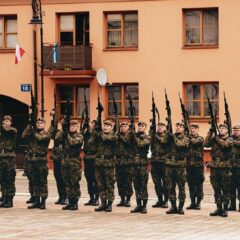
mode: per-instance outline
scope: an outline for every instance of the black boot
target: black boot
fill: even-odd
[[[178,210],[176,204],[176,200],[171,200],[171,207],[167,212],[166,210],[166,214],[177,214],[178,212]]]
[[[58,199],[55,203],[57,205],[61,204],[62,197],[60,195]]]
[[[3,208],[6,203],[7,198],[6,200],[6,198],[8,197],[4,196],[3,195],[3,199],[0,205],[0,208]]]
[[[94,201],[94,195],[92,194],[91,193],[89,201],[83,205],[88,206],[93,205]]]
[[[136,203],[137,201],[137,205],[132,211],[131,209],[131,213],[140,213],[142,211],[141,200],[140,198],[137,198]]]
[[[146,209],[147,203],[148,200],[144,199],[146,200],[143,200],[143,205],[142,206],[141,213],[146,214],[147,212],[147,207]]]
[[[131,196],[127,196],[126,198],[125,207],[130,207],[131,206],[131,202],[130,199],[131,201]]]
[[[32,205],[28,206],[28,209],[40,208],[40,197],[35,197],[35,201]]]
[[[223,208],[221,216],[224,217],[228,217],[228,204],[224,204],[224,208]]]
[[[235,200],[232,199],[230,204],[228,208],[228,211],[236,211],[236,200],[234,199]]]
[[[213,212],[210,213],[210,216],[221,216],[222,214],[222,204],[218,203],[217,205],[217,209]]]
[[[27,204],[34,203],[35,202],[35,198],[36,197],[32,196],[26,201]]]
[[[163,205],[163,200],[160,198],[158,198],[158,201],[153,205],[151,206],[154,208],[161,208]]]
[[[102,201],[101,205],[97,208],[95,208],[95,211],[100,212],[101,211],[105,211],[107,206],[106,201],[107,200],[103,201]]]
[[[184,205],[184,201],[180,201],[179,204],[178,212],[180,215],[184,215],[183,207]]]
[[[41,210],[45,210],[46,208],[46,199],[48,198],[44,197],[41,197],[40,208]]]
[[[62,205],[66,205],[67,203],[67,199],[65,195],[61,197],[60,205],[61,204]]]
[[[201,201],[202,199],[201,198],[197,198],[197,202],[195,208],[195,210],[200,210],[201,208]]]
[[[68,199],[68,202],[66,206],[62,207],[62,210],[70,210],[72,204],[71,200],[72,202],[72,199]]]
[[[6,201],[3,207],[6,208],[12,208],[13,206],[13,196],[6,196]]]
[[[187,207],[185,208],[189,210],[196,209],[196,206],[195,197],[191,197],[191,204]]]
[[[97,195],[99,194],[95,195],[94,202],[93,201],[92,206],[98,206],[99,204],[99,195]]]
[[[1,202],[5,199],[2,197],[4,196],[0,197],[0,202]]]
[[[73,199],[71,200],[72,204],[71,205],[70,210],[74,210],[72,211],[77,210],[78,210],[78,199]]]
[[[239,203],[239,207],[238,212],[240,212],[240,201]]]
[[[113,202],[112,201],[108,201],[108,203],[105,210],[107,212],[112,212],[112,204]]]
[[[121,196],[121,200],[120,201],[116,206],[118,207],[125,206],[125,196]]]

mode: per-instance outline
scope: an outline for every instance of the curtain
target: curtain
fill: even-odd
[[[186,37],[186,44],[200,44],[200,16],[201,12],[199,11],[185,11],[185,19]]]
[[[208,44],[218,44],[218,11],[216,10],[205,10],[203,14],[203,43]]]

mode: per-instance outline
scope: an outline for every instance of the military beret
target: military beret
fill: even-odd
[[[70,125],[75,125],[79,124],[78,120],[70,120]]]
[[[46,121],[43,117],[39,117],[37,120],[37,122],[40,121],[46,123]]]
[[[190,126],[195,128],[199,128],[199,124],[195,123],[191,123]]]
[[[8,120],[12,121],[12,117],[8,115],[7,115],[3,117],[3,121],[6,120]]]
[[[182,122],[177,122],[176,125],[176,126],[180,125],[179,126],[185,127],[184,123]]]
[[[235,130],[240,130],[240,125],[238,124],[234,124],[236,125],[233,125],[232,129]]]
[[[159,126],[166,126],[166,124],[162,122],[160,122],[156,125]]]
[[[120,126],[126,125],[129,126],[129,123],[126,121],[124,121],[120,123]]]
[[[220,124],[219,127],[220,129],[221,127],[224,128],[228,129],[228,128],[227,124]]]
[[[104,122],[104,126],[105,125],[113,126],[113,122],[110,120],[105,120]]]
[[[147,123],[143,121],[139,121],[138,124],[138,126],[145,125],[143,126],[147,126]]]

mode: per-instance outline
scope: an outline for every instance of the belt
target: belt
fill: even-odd
[[[197,158],[195,157],[196,158],[192,157],[191,158],[187,158],[187,160],[194,161],[201,161],[203,159],[198,157]]]
[[[228,159],[222,158],[214,158],[216,159],[212,159],[217,162],[223,161],[226,161]]]

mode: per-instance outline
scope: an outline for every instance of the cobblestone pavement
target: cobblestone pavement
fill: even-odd
[[[82,199],[81,197],[78,211],[62,211],[60,207],[53,204],[57,197],[55,183],[52,172],[50,172],[49,179],[49,197],[47,201],[47,210],[41,210],[37,209],[31,210],[26,209],[27,205],[25,203],[29,196],[27,190],[27,181],[26,177],[22,177],[22,171],[18,171],[17,178],[17,194],[14,200],[14,208],[10,209],[0,209],[0,239],[25,239],[79,239],[83,240],[88,239],[92,240],[97,239],[101,240],[116,239],[150,239],[173,240],[178,239],[182,240],[187,239],[191,240],[196,239],[215,239],[219,240],[228,239],[240,239],[240,212],[230,212],[228,218],[216,217],[210,217],[208,213],[216,207],[213,201],[212,190],[209,181],[209,176],[207,173],[204,187],[205,191],[205,197],[203,202],[201,211],[191,210],[185,210],[185,215],[165,215],[166,209],[154,209],[150,206],[156,201],[152,181],[149,182],[149,193],[150,199],[148,203],[148,214],[129,214],[131,208],[121,207],[115,207],[120,198],[116,197],[112,213],[101,212],[101,213],[94,212],[94,207],[87,207],[82,204],[88,200],[85,178],[81,180]],[[133,198],[132,203],[132,207],[136,206]],[[189,204],[189,199],[186,204]]]

